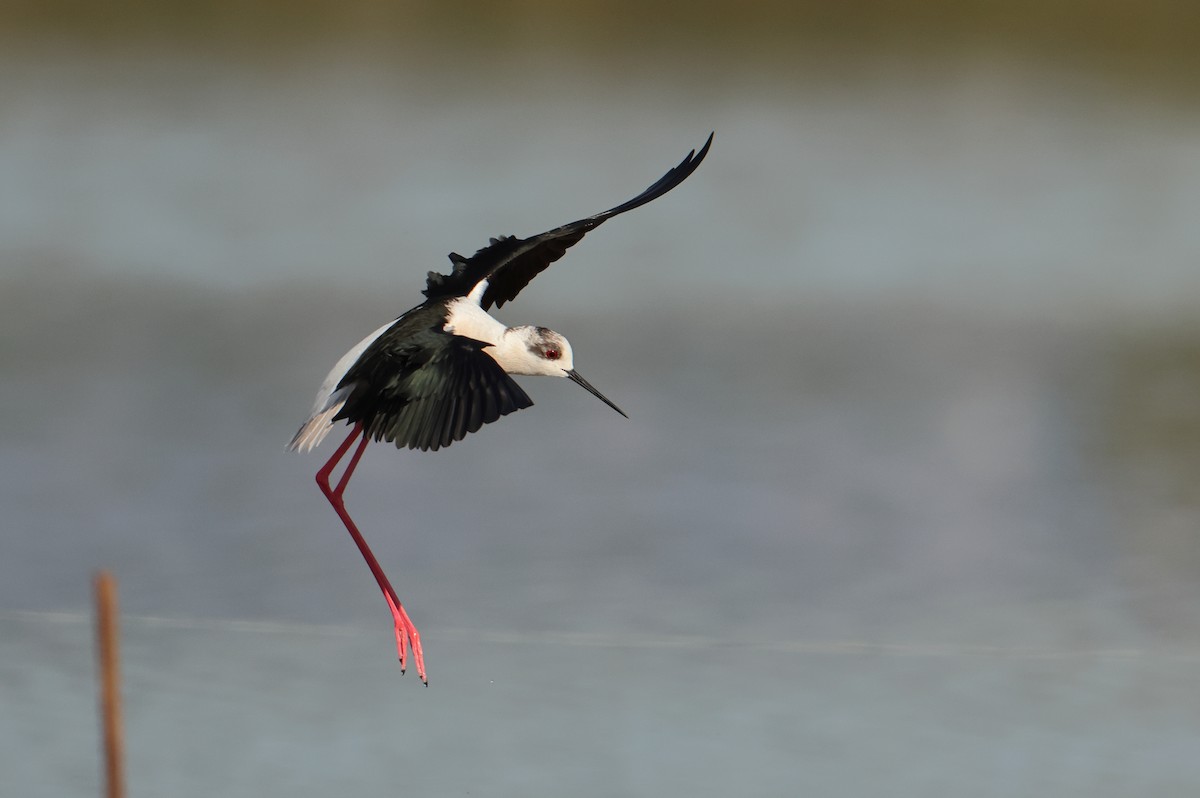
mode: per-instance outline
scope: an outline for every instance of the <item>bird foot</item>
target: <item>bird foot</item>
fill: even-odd
[[[389,607],[393,616],[397,652],[401,667],[402,675],[407,669],[408,654],[410,647],[417,670],[418,677],[427,687],[428,681],[425,670],[423,654],[419,632],[400,603],[385,593]]]

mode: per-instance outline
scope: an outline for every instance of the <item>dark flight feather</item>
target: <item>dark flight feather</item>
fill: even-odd
[[[487,279],[489,284],[482,297],[481,306],[485,311],[494,306],[500,307],[517,296],[531,280],[564,255],[568,248],[579,242],[585,234],[610,218],[648,203],[670,191],[690,176],[707,154],[713,138],[712,133],[699,152],[691,151],[685,159],[639,195],[609,210],[528,238],[520,239],[510,236],[491,239],[489,245],[468,259],[457,253],[449,253],[454,270],[448,275],[430,271],[424,295],[430,299],[465,296],[482,280]]]
[[[534,404],[527,395],[491,356],[482,351],[488,343],[447,333],[435,326],[413,332],[403,317],[393,329],[381,335],[346,373],[337,387],[361,386],[363,390],[353,390],[336,418],[362,424],[368,437],[393,443],[398,447],[426,451],[448,446],[503,416]]]

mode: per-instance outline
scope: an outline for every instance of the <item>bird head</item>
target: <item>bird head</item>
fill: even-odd
[[[546,327],[522,326],[508,329],[506,336],[514,336],[525,347],[518,363],[514,363],[514,368],[505,367],[510,373],[546,376],[566,377],[587,390],[621,415],[627,417],[625,413],[590,384],[574,369],[572,347],[564,336]]]

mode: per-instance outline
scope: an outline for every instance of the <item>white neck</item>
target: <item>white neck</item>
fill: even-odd
[[[506,372],[516,374],[529,374],[529,354],[526,342],[516,335],[509,335],[510,329],[491,316],[468,296],[451,301],[448,306],[448,317],[443,329],[448,332],[465,337],[487,342],[492,345],[483,350],[501,365]]]
[[[507,330],[506,326],[492,317],[468,296],[452,300],[447,306],[448,315],[443,329],[447,332],[496,345],[500,344]]]

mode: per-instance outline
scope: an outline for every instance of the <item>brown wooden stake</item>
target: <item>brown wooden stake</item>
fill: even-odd
[[[123,731],[121,713],[119,667],[119,639],[116,581],[109,571],[101,570],[95,576],[96,627],[99,667],[100,708],[102,729],[106,792],[107,798],[124,798],[123,749]]]

